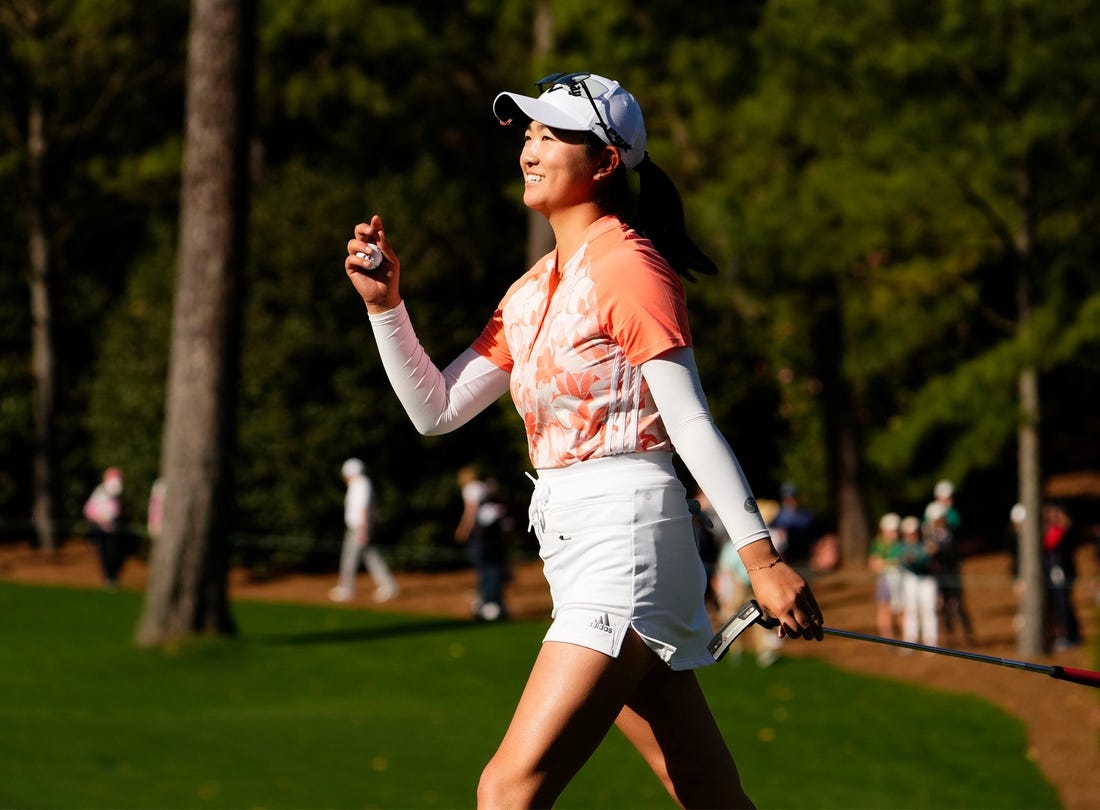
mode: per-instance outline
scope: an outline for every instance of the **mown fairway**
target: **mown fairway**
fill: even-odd
[[[3,663],[0,674],[0,806],[15,808],[472,808],[477,776],[505,728],[544,629],[540,622],[489,626],[360,610],[238,602],[234,608],[242,630],[237,641],[199,643],[166,654],[137,650],[130,643],[140,595],[0,583]],[[723,662],[700,675],[755,800],[762,807],[817,808],[1057,808],[1057,795],[1026,756],[1023,725],[986,702],[843,673],[816,661],[791,659],[766,670]],[[633,808],[674,806],[631,749],[614,732],[559,802],[562,808]]]

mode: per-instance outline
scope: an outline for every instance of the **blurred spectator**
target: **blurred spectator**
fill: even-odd
[[[713,585],[722,620],[732,615],[754,596],[749,575],[744,563],[720,520],[713,511],[708,500],[700,494],[699,498],[703,513],[711,517],[719,546]],[[784,641],[774,629],[770,630],[760,625],[754,625],[743,633],[731,646],[728,658],[734,663],[740,663],[745,651],[755,655],[758,667],[770,667],[778,658]],[[765,524],[770,524],[780,509],[777,501],[764,499],[756,503]]]
[[[1100,531],[1095,527],[1093,528],[1094,536],[1094,561],[1097,574],[1095,578],[1094,599],[1094,604],[1100,608]]]
[[[1010,572],[1014,581],[1019,581],[1019,549],[1020,537],[1026,517],[1027,510],[1024,504],[1018,502],[1011,507],[1009,514],[1009,525],[1005,539],[1005,545],[1010,557]]]
[[[1053,614],[1054,630],[1053,649],[1059,651],[1079,646],[1082,641],[1080,626],[1073,603],[1073,588],[1076,578],[1075,551],[1080,537],[1067,510],[1059,504],[1049,504],[1044,509],[1044,523],[1042,539],[1044,566],[1047,577],[1049,599]]]
[[[105,587],[110,590],[117,588],[118,579],[129,550],[128,536],[124,533],[125,507],[122,498],[124,481],[123,472],[117,467],[110,467],[104,471],[101,482],[97,485],[85,503],[83,509],[84,516],[91,524],[89,538],[97,549]]]
[[[506,531],[507,509],[498,497],[496,480],[490,478],[483,481],[476,466],[470,465],[459,470],[457,477],[463,499],[463,512],[455,532],[455,540],[466,545],[468,556],[477,576],[478,597],[473,607],[475,617],[484,621],[495,621],[508,618],[504,595],[505,585],[510,578]]]
[[[965,604],[961,566],[961,556],[955,534],[948,526],[948,508],[940,499],[930,504],[925,512],[926,525],[924,529],[925,538],[930,543],[933,550],[931,569],[936,579],[944,617],[944,628],[951,642],[957,626],[961,629],[965,643],[973,645],[975,641],[972,623]]]
[[[840,559],[839,538],[834,532],[828,532],[817,538],[812,544],[812,550],[809,565],[810,569],[816,572],[831,571],[839,567]]]
[[[708,610],[717,611],[721,608],[715,587],[715,578],[719,554],[724,546],[729,540],[721,521],[705,493],[697,487],[689,503],[689,510],[692,516],[692,528],[707,579],[707,584],[704,597]]]
[[[713,594],[720,623],[737,610],[752,596],[748,574],[735,549],[724,526],[706,495],[697,489],[694,497],[699,505],[699,513],[693,516],[693,523],[700,527],[697,532],[706,530],[717,549],[713,570],[710,575],[709,591]],[[741,646],[738,638],[729,652],[739,654]],[[757,503],[763,517],[765,503],[775,503],[762,501]]]
[[[338,602],[347,602],[354,598],[360,561],[364,563],[375,585],[374,598],[377,602],[387,601],[398,594],[399,589],[387,565],[372,542],[372,536],[375,519],[373,488],[372,483],[366,474],[364,462],[357,458],[349,458],[344,463],[341,470],[347,489],[345,500],[345,532],[340,562],[339,583],[329,591],[330,600]]]
[[[920,520],[915,516],[907,516],[900,523],[902,546],[898,559],[902,572],[903,614],[902,628],[904,640],[934,646],[938,644],[938,618],[937,614],[938,586],[932,571],[934,549],[922,536]]]
[[[930,511],[942,510],[942,515],[946,528],[951,532],[953,536],[957,535],[962,523],[961,515],[955,504],[954,499],[955,488],[953,482],[945,479],[937,482],[933,489],[934,499],[927,505],[924,515],[925,528],[931,523]]]
[[[814,516],[812,511],[800,504],[798,486],[792,482],[784,482],[780,488],[780,507],[777,515],[768,525],[773,531],[773,540],[778,551],[793,562],[807,563],[811,554],[814,537]]]
[[[150,540],[155,542],[161,536],[163,525],[163,515],[166,486],[163,478],[157,477],[151,488],[147,513],[147,532]]]
[[[1013,581],[1013,591],[1016,602],[1016,612],[1013,619],[1013,628],[1015,632],[1019,633],[1025,625],[1025,618],[1022,612],[1022,605],[1024,589],[1024,583],[1020,576],[1019,563],[1019,546],[1027,511],[1024,503],[1015,503],[1011,509],[1009,515],[1009,528],[1006,539],[1006,543],[1010,556],[1010,571]]]
[[[875,597],[877,626],[880,635],[889,638],[897,638],[904,603],[902,595],[902,571],[898,560],[902,549],[902,543],[900,539],[900,516],[895,513],[887,513],[881,517],[877,534],[871,545],[869,556],[869,567],[876,575]]]

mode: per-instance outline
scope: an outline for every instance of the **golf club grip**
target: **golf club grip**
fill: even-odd
[[[1054,666],[1050,675],[1054,678],[1092,687],[1100,688],[1100,672],[1067,667]]]

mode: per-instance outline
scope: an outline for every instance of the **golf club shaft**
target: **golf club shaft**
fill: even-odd
[[[1048,675],[1053,678],[1100,689],[1100,672],[1054,665],[1044,665],[923,644],[833,628],[825,626],[822,632],[832,635],[943,655]],[[753,623],[772,630],[780,625],[779,620],[766,614],[755,599],[750,599],[741,609],[728,620],[710,642],[708,649],[716,661],[721,659],[737,637]]]
[[[1100,672],[1050,665],[1044,665],[947,648],[928,645],[832,628],[827,626],[822,628],[825,633],[847,638],[874,642],[907,649],[915,650],[1044,674],[1057,679],[1100,688]]]

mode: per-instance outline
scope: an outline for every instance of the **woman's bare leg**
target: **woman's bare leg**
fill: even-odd
[[[590,649],[566,643],[544,642],[503,741],[482,773],[478,788],[478,807],[486,808],[550,807],[602,741],[629,699],[648,672],[664,665],[636,634],[629,631],[617,659]]]
[[[644,678],[616,721],[618,727],[638,750],[665,785],[671,796],[683,807],[714,808],[750,808],[754,806],[744,790],[735,764],[693,671],[674,672],[662,666],[654,668]]]

